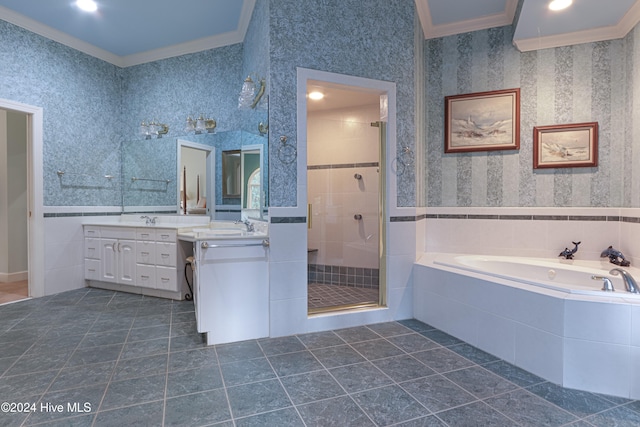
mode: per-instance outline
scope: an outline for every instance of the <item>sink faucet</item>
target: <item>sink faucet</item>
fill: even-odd
[[[639,290],[638,285],[634,279],[629,272],[620,268],[613,268],[609,273],[613,275],[621,275],[627,291],[636,294],[640,293],[640,288]]]
[[[255,230],[254,226],[250,221],[245,219],[244,221],[238,220],[233,223],[238,224],[242,223],[246,226],[246,230],[249,232],[254,232]]]
[[[154,217],[152,218],[148,216],[144,215],[140,217],[142,219],[146,219],[146,225],[155,225],[157,217]]]

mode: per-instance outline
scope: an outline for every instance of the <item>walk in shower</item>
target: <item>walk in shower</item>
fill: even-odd
[[[308,312],[312,313],[358,307],[376,306],[382,304],[383,286],[380,282],[381,236],[382,197],[381,152],[383,145],[380,117],[380,94],[356,88],[309,80],[307,86],[307,175],[308,231]]]

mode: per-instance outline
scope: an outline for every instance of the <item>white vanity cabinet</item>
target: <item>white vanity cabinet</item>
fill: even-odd
[[[177,254],[176,231],[167,229],[157,229],[145,228],[136,230],[136,285],[141,287],[172,291],[177,291]]]
[[[194,298],[198,331],[207,334],[207,344],[209,345],[261,338],[269,336],[269,295],[268,272],[268,241],[262,239],[229,239],[195,240],[194,247],[196,266],[194,277]]]
[[[168,228],[119,226],[115,225],[84,225],[84,234],[85,278],[91,286],[177,299],[183,299],[183,288],[182,271],[185,255],[184,246],[177,243],[177,230]]]

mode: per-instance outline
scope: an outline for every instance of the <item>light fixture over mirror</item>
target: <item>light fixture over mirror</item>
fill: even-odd
[[[143,121],[140,126],[139,131],[140,136],[146,139],[150,139],[153,137],[162,138],[162,136],[167,134],[169,130],[169,126],[165,124],[160,123],[155,120],[153,120],[148,123]]]
[[[244,81],[242,87],[238,100],[238,108],[247,110],[248,109],[254,109],[257,105],[264,94],[265,90],[266,82],[264,78],[257,78],[259,86],[256,95],[256,84],[249,75]]]
[[[186,121],[185,132],[188,133],[192,132],[196,134],[209,133],[213,133],[217,125],[216,119],[209,118],[205,119],[202,113],[198,118],[194,120],[189,116]]]

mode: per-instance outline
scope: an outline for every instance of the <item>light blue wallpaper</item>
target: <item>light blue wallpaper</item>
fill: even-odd
[[[120,71],[123,83],[121,120],[125,139],[136,139],[140,122],[155,119],[170,126],[169,137],[186,135],[184,128],[187,117],[202,114],[216,119],[217,123],[216,131],[237,130],[241,127],[242,117],[237,108],[237,99],[242,83],[242,44],[237,44],[201,52],[172,58],[125,68]]]
[[[629,205],[628,161],[630,120],[628,95],[631,83],[628,77],[633,59],[633,32],[624,39],[521,53],[512,45],[512,26],[486,30],[429,40],[425,45],[426,68],[427,135],[424,148],[427,165],[425,189],[428,206],[539,206],[543,207],[566,206],[616,206]],[[443,154],[444,97],[450,95],[510,88],[521,87],[521,138],[519,151]],[[533,170],[533,128],[537,125],[591,122],[599,122],[599,167]]]
[[[120,97],[121,79],[117,67],[0,20],[0,98],[42,107],[44,111],[44,205],[49,206],[90,206],[94,205],[117,206],[121,204],[120,175]],[[111,180],[105,179],[104,175],[112,175],[117,177]],[[58,177],[57,170],[65,171],[64,175]]]
[[[397,136],[398,145],[415,149],[415,80],[414,23],[415,9],[414,2],[405,0],[391,0],[370,2],[366,7],[360,0],[323,1],[299,0],[269,0],[270,29],[270,64],[271,76],[270,99],[270,158],[271,206],[296,206],[296,163],[285,164],[278,159],[276,151],[279,135],[287,135],[292,143],[296,143],[296,67],[301,67],[393,82],[397,83],[397,105],[398,109]],[[414,171],[409,171],[400,177],[398,188],[398,206],[414,206],[416,201]]]

